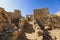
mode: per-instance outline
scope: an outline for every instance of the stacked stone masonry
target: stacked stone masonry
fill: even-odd
[[[15,8],[14,12],[9,12],[5,11],[5,9],[0,7],[0,40],[60,40],[60,16],[55,15],[51,15],[49,12],[48,8],[36,9],[34,9],[34,11],[33,15],[27,15],[26,18],[21,15],[21,11],[20,10],[16,10]]]

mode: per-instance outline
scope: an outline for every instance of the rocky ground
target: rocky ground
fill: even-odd
[[[26,18],[21,15],[21,11],[19,10],[14,10],[14,12],[9,12],[5,11],[5,9],[0,7],[0,40],[60,40],[60,16],[56,14],[55,15],[51,15],[48,10],[48,8],[36,9],[34,10],[34,14],[32,15],[27,15]],[[59,12],[58,13],[59,15]]]

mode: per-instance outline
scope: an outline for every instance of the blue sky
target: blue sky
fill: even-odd
[[[53,14],[58,11],[60,11],[60,0],[0,0],[0,7],[6,8],[4,9],[10,12],[13,12],[15,8],[16,9],[22,10],[21,11],[22,15],[25,16],[27,14],[33,14],[33,10],[36,9],[45,8],[49,8],[49,12],[52,14]]]

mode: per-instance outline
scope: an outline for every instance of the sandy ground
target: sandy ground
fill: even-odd
[[[49,32],[54,35],[55,37],[56,35],[57,40],[60,40],[60,29],[55,29],[57,30],[53,30]]]
[[[32,40],[42,40],[42,36],[39,37],[39,35],[38,37],[36,33],[28,34],[26,33],[27,38],[31,39]]]
[[[43,37],[41,36],[37,36],[39,35],[35,32],[31,34],[25,33],[27,38],[33,40],[42,40]],[[54,29],[56,30],[49,31],[52,35],[53,36],[54,36],[58,39],[56,40],[60,40],[60,29]],[[33,25],[33,29],[34,27],[34,21],[30,22],[29,23]],[[35,29],[35,31],[36,31],[36,30]]]
[[[31,34],[25,33],[27,38],[33,40],[42,40],[42,36],[38,36],[37,31],[36,33],[36,29],[35,28],[35,32]],[[33,29],[34,27],[34,21],[30,21],[29,23],[33,25]]]

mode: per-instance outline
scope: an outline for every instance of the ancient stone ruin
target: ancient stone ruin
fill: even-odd
[[[48,8],[36,9],[34,9],[34,11],[33,15],[27,15],[26,18],[21,15],[21,11],[20,10],[16,10],[15,8],[14,12],[9,12],[5,11],[5,9],[0,7],[0,40],[60,40],[60,16],[59,16],[55,14],[56,15],[51,15],[49,12]]]

